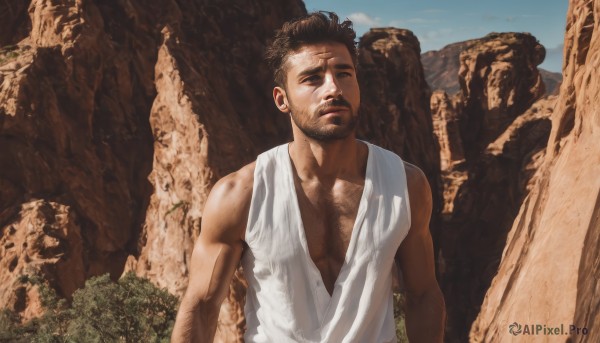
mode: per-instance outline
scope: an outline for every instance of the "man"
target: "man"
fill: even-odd
[[[173,333],[173,342],[213,342],[220,305],[227,293],[231,278],[241,260],[248,286],[245,310],[247,322],[246,342],[396,342],[392,300],[392,276],[395,259],[401,269],[406,292],[406,329],[411,342],[438,342],[442,341],[445,315],[443,298],[435,278],[432,243],[428,227],[432,204],[430,188],[424,174],[416,167],[404,162],[393,153],[355,138],[360,96],[356,73],[355,35],[350,21],[339,23],[336,14],[315,13],[283,25],[266,55],[275,73],[274,102],[280,111],[290,115],[294,141],[261,154],[255,162],[221,179],[214,187],[205,204],[201,232],[192,255],[189,285],[181,304]]]

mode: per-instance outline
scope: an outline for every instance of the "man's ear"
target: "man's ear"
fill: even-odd
[[[286,92],[282,87],[276,86],[273,90],[273,97],[275,104],[280,111],[284,113],[289,113],[290,109],[288,101]]]

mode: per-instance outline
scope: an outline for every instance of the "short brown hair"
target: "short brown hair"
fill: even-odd
[[[266,59],[268,64],[273,72],[275,83],[279,86],[285,86],[286,78],[284,66],[289,53],[298,49],[303,45],[327,42],[336,42],[344,44],[349,51],[355,65],[357,64],[356,34],[352,27],[352,22],[347,19],[340,24],[337,14],[330,12],[318,11],[285,23],[281,29],[277,31],[273,41],[266,51]]]

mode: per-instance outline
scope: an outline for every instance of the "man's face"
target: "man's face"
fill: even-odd
[[[293,124],[307,137],[320,141],[331,141],[345,138],[354,132],[358,119],[358,110],[360,103],[360,94],[354,66],[352,58],[346,46],[340,43],[329,42],[306,45],[288,55],[285,66],[286,78],[286,88],[276,87],[274,91],[274,100],[281,111],[291,114]]]

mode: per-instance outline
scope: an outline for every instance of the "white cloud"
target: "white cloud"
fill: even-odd
[[[416,18],[410,18],[408,19],[402,19],[392,20],[389,24],[389,26],[398,27],[403,27],[413,25],[431,24],[435,23],[439,23],[439,21],[437,20],[432,19]]]
[[[374,18],[363,12],[357,12],[349,15],[348,18],[349,19],[356,25],[377,26],[381,26],[381,18]]]

